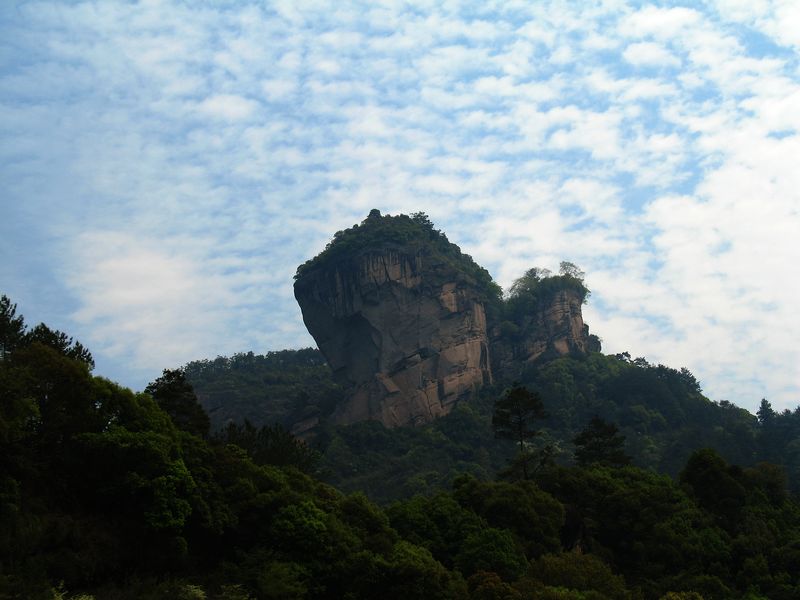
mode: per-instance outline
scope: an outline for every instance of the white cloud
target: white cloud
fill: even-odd
[[[86,233],[76,240],[75,249],[78,253],[76,264],[84,265],[71,273],[70,284],[85,300],[75,315],[76,321],[90,327],[92,343],[102,352],[117,358],[132,357],[134,368],[158,373],[159,369],[192,359],[198,348],[205,347],[220,332],[218,319],[208,319],[232,300],[231,294],[203,276],[201,266],[186,257],[172,255],[155,240],[138,240],[124,233]]]
[[[620,156],[620,123],[621,115],[611,111],[599,112],[578,110],[573,106],[565,109],[554,109],[550,111],[551,123],[556,124],[564,123],[566,127],[557,127],[549,137],[549,146],[561,150],[580,149],[590,152],[594,158],[601,160],[610,159]]]
[[[693,27],[702,20],[701,14],[695,10],[683,7],[663,8],[652,6],[647,6],[622,18],[620,25],[620,31],[630,37],[641,37],[652,36],[656,38],[665,40],[677,38],[686,30]]]
[[[258,108],[258,103],[254,101],[240,96],[229,94],[218,94],[207,98],[198,104],[198,111],[209,117],[232,121],[236,121],[246,119],[252,115]]]
[[[680,67],[680,60],[662,45],[651,42],[639,42],[628,45],[623,54],[625,60],[635,66],[674,67]]]
[[[262,82],[262,89],[266,95],[271,100],[283,100],[297,92],[297,85],[296,81],[288,79],[270,79]]]
[[[794,0],[755,0],[751,1],[739,0],[716,0],[715,4],[720,18],[746,24],[756,28],[773,38],[782,45],[796,47],[800,46],[800,6]]]

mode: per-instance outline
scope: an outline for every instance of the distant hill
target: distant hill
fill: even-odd
[[[289,428],[301,422],[309,414],[316,416],[318,412],[329,413],[342,397],[342,390],[332,379],[331,371],[321,353],[317,349],[307,348],[299,350],[284,350],[269,352],[265,355],[256,355],[252,352],[236,354],[230,357],[193,361],[183,367],[186,377],[194,387],[201,404],[209,415],[213,429],[218,430],[232,422],[241,423],[246,420],[254,425],[279,424]]]
[[[392,216],[373,210],[363,222],[336,234],[323,252],[299,267],[294,288],[306,322],[322,350],[277,351],[261,356],[250,353],[190,363],[184,368],[215,428],[246,420],[255,425],[280,424],[313,442],[323,452],[327,479],[343,489],[362,489],[381,501],[446,487],[456,471],[488,476],[504,466],[510,455],[508,445],[492,437],[491,418],[495,401],[514,380],[541,394],[549,417],[541,423],[537,443],[557,462],[570,463],[573,453],[572,440],[595,415],[619,427],[635,465],[675,475],[696,448],[711,447],[732,463],[749,466],[766,459],[785,467],[792,489],[800,489],[800,410],[776,414],[766,402],[757,416],[726,401],[714,402],[703,395],[699,382],[688,370],[653,364],[625,353],[610,356],[600,353],[600,341],[582,321],[581,307],[590,294],[578,266],[564,262],[557,276],[542,268],[531,268],[503,295],[489,274],[436,229],[424,213]]]

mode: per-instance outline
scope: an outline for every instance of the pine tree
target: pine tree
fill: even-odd
[[[528,480],[528,462],[530,455],[526,448],[526,442],[537,435],[539,431],[533,428],[533,421],[547,417],[541,397],[538,393],[532,392],[525,387],[515,383],[501,398],[496,401],[492,423],[496,437],[513,440],[520,447],[517,460],[522,462],[523,476]]]

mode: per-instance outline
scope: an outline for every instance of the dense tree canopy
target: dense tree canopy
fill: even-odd
[[[294,279],[298,280],[326,264],[346,265],[365,253],[369,252],[401,249],[413,255],[420,251],[428,255],[427,261],[433,264],[441,262],[475,282],[489,308],[499,303],[502,290],[493,280],[489,273],[456,245],[452,243],[442,231],[434,228],[433,224],[425,213],[419,212],[410,215],[382,215],[378,209],[372,209],[365,220],[347,229],[336,232],[331,240],[320,254],[299,266]],[[431,271],[429,277],[436,277],[435,271]]]
[[[165,369],[162,375],[145,388],[145,393],[149,393],[155,400],[161,409],[168,414],[177,428],[202,437],[208,436],[210,428],[210,421],[207,414],[200,405],[193,388],[187,379],[183,371]]]

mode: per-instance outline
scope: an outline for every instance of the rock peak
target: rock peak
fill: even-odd
[[[475,388],[491,381],[485,305],[500,292],[487,273],[436,230],[424,214],[384,216],[374,209],[363,223],[338,234],[320,255],[299,268],[294,293],[302,310],[304,321],[332,368],[337,379],[349,390],[346,401],[335,409],[334,421],[346,423],[368,419],[378,419],[388,426],[424,423],[449,412],[458,400],[467,398]]]

